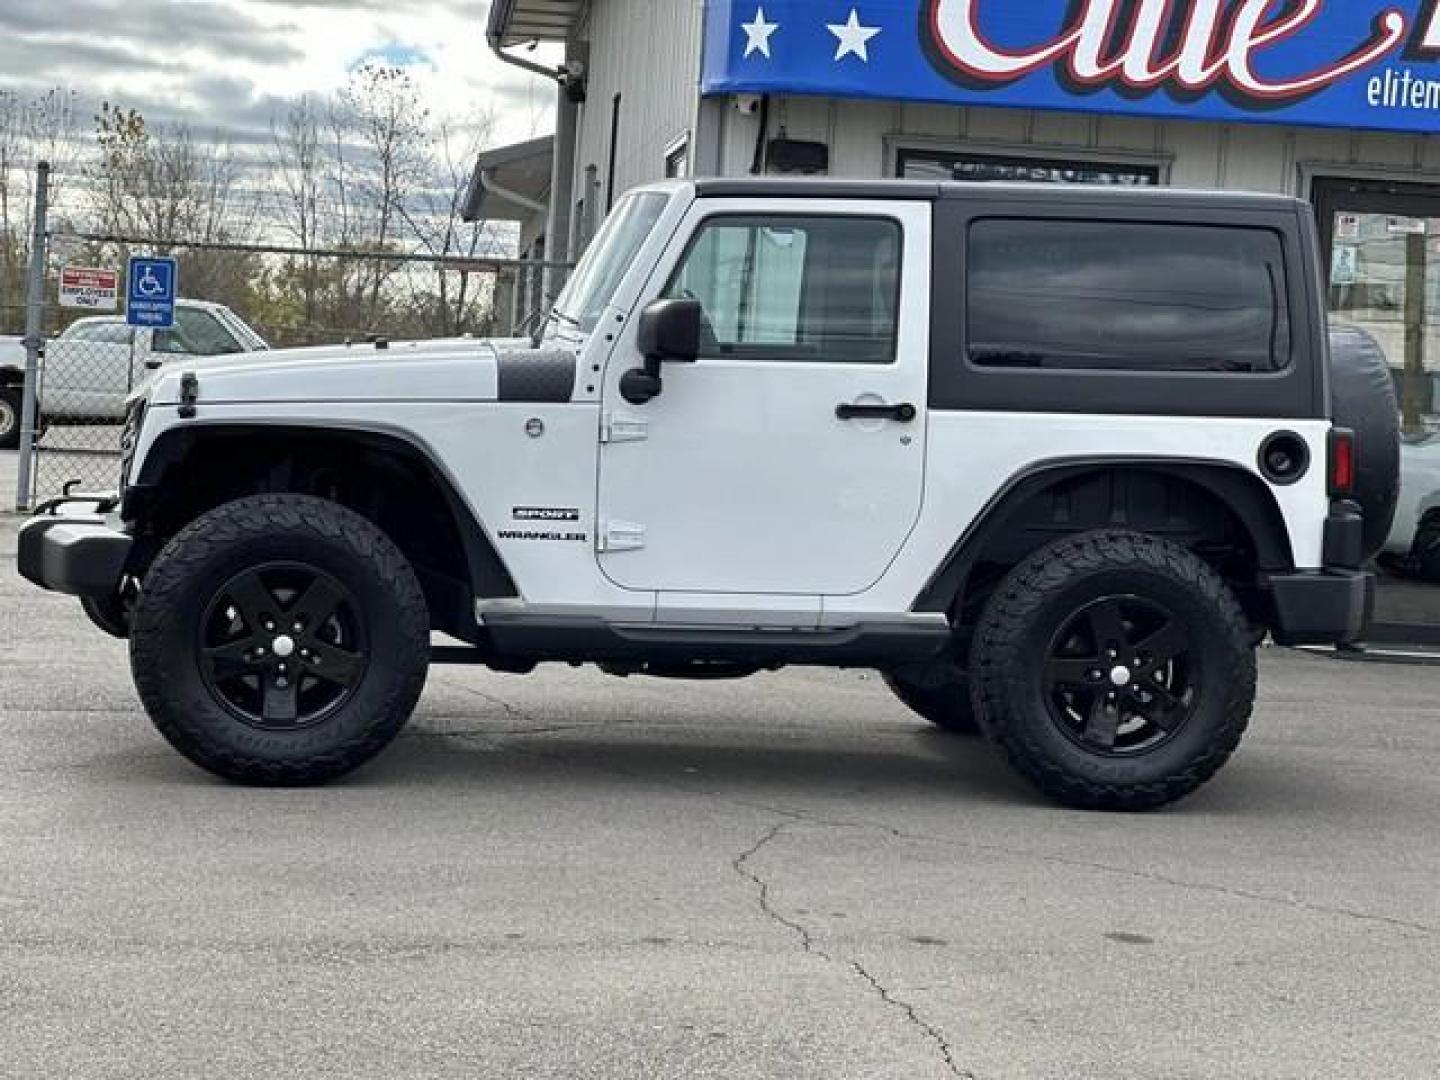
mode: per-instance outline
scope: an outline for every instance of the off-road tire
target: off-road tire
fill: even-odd
[[[93,625],[111,637],[124,640],[130,636],[129,621],[129,612],[124,602],[117,593],[103,597],[81,597],[82,610]]]
[[[970,681],[965,671],[949,658],[922,665],[911,665],[881,673],[886,683],[899,700],[917,714],[945,732],[958,735],[972,736],[980,733],[971,701]]]
[[[1084,809],[1134,811],[1157,808],[1191,794],[1213,776],[1235,750],[1247,726],[1254,701],[1256,678],[1253,631],[1233,592],[1209,566],[1184,547],[1143,534],[1108,530],[1075,535],[1039,550],[1015,568],[996,591],[980,620],[972,653],[973,700],[982,729],[1001,748],[1014,768],[1043,793],[1061,802]],[[1054,633],[1087,605],[1117,594],[1167,605],[1195,646],[1199,672],[1187,717],[1167,741],[1132,756],[1107,756],[1068,737],[1054,719],[1043,672]]]
[[[21,436],[23,396],[22,388],[13,386],[0,387],[0,449],[12,449],[19,446]]]
[[[147,572],[131,623],[131,667],[142,702],[160,733],[185,757],[222,778],[253,785],[298,786],[324,783],[354,770],[384,749],[407,722],[424,687],[429,660],[429,613],[415,573],[397,547],[368,520],[332,502],[307,496],[271,493],[227,503],[195,520],[166,545]],[[206,684],[200,659],[201,626],[208,606],[232,576],[275,560],[304,560],[350,589],[369,636],[370,661],[348,700],[318,725],[290,731],[263,730],[238,719]]]

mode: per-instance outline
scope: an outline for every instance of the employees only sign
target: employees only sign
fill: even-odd
[[[117,271],[96,268],[64,267],[60,275],[59,302],[62,308],[99,312],[115,312],[118,306],[119,275]]]

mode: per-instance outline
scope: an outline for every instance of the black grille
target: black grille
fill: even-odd
[[[119,483],[122,493],[128,484],[129,474],[139,437],[145,411],[145,399],[134,400],[128,407],[120,438],[120,448],[121,454]]]

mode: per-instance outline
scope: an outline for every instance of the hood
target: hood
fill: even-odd
[[[153,405],[177,404],[181,399],[181,380],[190,373],[196,377],[199,403],[251,402],[438,401],[569,401],[574,387],[576,350],[549,346],[535,348],[528,339],[458,339],[315,347],[270,351],[220,357],[177,360],[165,366],[146,389]]]

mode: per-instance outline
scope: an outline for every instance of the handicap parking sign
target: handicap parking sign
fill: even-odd
[[[178,281],[178,267],[174,258],[132,257],[129,262],[128,280],[127,321],[132,326],[159,328],[173,327]]]

